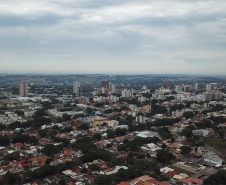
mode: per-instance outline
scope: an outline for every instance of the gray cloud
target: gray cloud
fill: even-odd
[[[148,0],[137,1],[133,0],[122,1],[98,0],[94,1],[88,0],[66,0],[62,1],[56,0],[41,0],[37,1],[31,0],[14,0],[8,1],[0,0],[0,50],[1,72],[7,71],[7,72],[19,70],[28,71],[41,71],[46,70],[50,71],[75,72],[88,72],[92,73],[99,72],[103,73],[105,72],[112,73],[117,72],[136,73],[186,73],[225,73],[226,62],[224,62],[226,45],[226,2],[223,0],[212,1],[206,0],[197,1],[193,0],[178,1],[180,0],[164,0],[160,1]],[[221,65],[221,69],[217,68],[216,64]],[[199,66],[199,70],[194,69],[195,66]],[[17,65],[24,66],[19,69]],[[201,68],[204,64],[206,68]]]

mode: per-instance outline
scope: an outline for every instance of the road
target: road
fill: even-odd
[[[204,145],[212,150],[214,150],[215,153],[222,158],[224,158],[225,160],[226,156],[223,155],[223,154],[212,147],[206,144]]]

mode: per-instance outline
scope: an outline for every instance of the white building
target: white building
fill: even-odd
[[[194,84],[194,89],[197,90],[199,85],[197,82]]]
[[[145,85],[143,85],[142,90],[147,90],[147,86]]]
[[[145,121],[145,117],[140,115],[137,117],[136,118],[136,122],[140,123],[144,123]]]
[[[108,122],[108,126],[113,127],[118,126],[119,122],[115,120],[109,120]]]
[[[143,102],[147,100],[147,98],[146,97],[140,96],[139,98],[138,96],[138,101],[139,101]]]
[[[208,135],[209,133],[209,131],[204,129],[200,129],[198,130],[193,130],[193,135],[196,135],[204,137]]]
[[[20,85],[20,96],[23,97],[27,97],[28,95],[28,93],[27,84],[26,84],[22,82]]]
[[[73,93],[79,94],[79,90],[80,84],[79,82],[73,82]]]
[[[183,110],[185,109],[181,110],[172,111],[172,117],[176,117],[177,118],[183,116],[183,115],[185,111]]]
[[[111,93],[112,92],[116,92],[115,86],[116,85],[111,83],[109,84],[110,88]]]
[[[212,156],[205,157],[204,160],[205,161],[215,164],[218,166],[221,166],[222,164],[222,159],[216,155],[210,155]]]
[[[24,116],[29,118],[33,116],[35,112],[36,111],[25,111],[24,114]]]
[[[126,90],[128,89],[123,89],[122,92],[122,97],[128,98],[132,96],[131,95],[130,91]]]

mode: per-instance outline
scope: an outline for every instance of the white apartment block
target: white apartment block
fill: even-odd
[[[108,126],[113,127],[118,126],[119,122],[115,120],[109,120],[108,122]]]
[[[25,111],[24,114],[24,116],[29,118],[33,116],[35,112],[36,111]]]
[[[139,98],[138,96],[138,101],[139,101],[143,102],[147,100],[147,98],[146,97],[140,96]]]
[[[27,120],[22,118],[22,117],[17,115],[17,114],[11,112],[7,112],[4,114],[0,114],[0,123],[7,125],[8,125],[16,121],[18,121],[22,123],[27,122]]]

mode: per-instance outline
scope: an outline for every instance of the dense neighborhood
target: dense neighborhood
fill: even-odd
[[[151,90],[144,86],[138,90],[122,88],[121,90],[116,89],[115,85],[106,81],[102,83],[102,88],[91,90],[87,87],[81,87],[77,81],[73,85],[73,92],[63,88],[59,90],[52,86],[40,86],[32,85],[28,87],[24,82],[20,84],[20,96],[11,97],[9,86],[0,88],[2,93],[0,105],[0,184],[49,185],[59,184],[80,185],[87,185],[91,184],[102,185],[116,184],[121,185],[201,185],[224,184],[226,180],[225,162],[226,156],[226,109],[225,94],[218,88],[216,83],[207,84],[205,92],[194,92],[199,89],[197,82],[194,86],[184,85],[176,85],[172,91],[169,80],[166,87],[155,90]],[[38,93],[41,89],[42,93]]]

